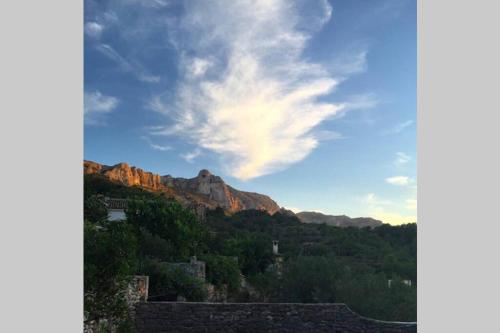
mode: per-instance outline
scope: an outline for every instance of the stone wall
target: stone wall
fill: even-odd
[[[198,261],[196,257],[191,257],[190,262],[188,263],[165,263],[170,267],[174,268],[178,268],[181,270],[186,274],[192,277],[202,279],[200,280],[205,281],[206,277],[206,263],[202,261]]]
[[[129,306],[133,307],[137,303],[141,302],[145,302],[148,300],[149,280],[149,276],[134,276],[128,286],[127,290],[126,299]]]
[[[129,308],[131,319],[134,320],[135,312],[135,305],[140,302],[145,302],[148,300],[149,276],[134,276],[128,285],[125,297],[127,303]],[[117,332],[117,323],[111,320],[107,319],[102,319],[98,321],[92,320],[87,320],[85,313],[84,315],[84,333],[98,333],[103,331],[113,333]]]
[[[173,332],[326,332],[349,333],[417,333],[416,323],[383,322],[362,317],[353,312],[345,304],[312,304],[258,303],[194,303],[154,302],[136,304],[136,327],[138,333]]]

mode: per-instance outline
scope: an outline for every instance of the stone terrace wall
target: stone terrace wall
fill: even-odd
[[[416,323],[383,322],[362,317],[353,312],[344,304],[298,304],[276,303],[201,303],[154,302],[150,303],[139,303],[136,307],[136,327],[138,333],[175,332],[325,332],[348,333],[417,333]]]

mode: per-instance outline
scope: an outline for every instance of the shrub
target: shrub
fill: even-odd
[[[212,284],[219,287],[226,283],[230,291],[235,291],[239,288],[240,282],[240,272],[237,260],[236,261],[234,257],[230,257],[218,255],[207,255],[200,258],[206,262],[206,267],[207,281]]]
[[[144,268],[144,273],[149,276],[150,281],[149,290],[149,294],[154,297],[155,296],[178,295],[185,297],[189,301],[204,301],[207,296],[206,288],[203,282],[199,279],[186,274],[179,267],[172,266],[167,263],[163,263],[156,260],[149,259],[145,261]]]

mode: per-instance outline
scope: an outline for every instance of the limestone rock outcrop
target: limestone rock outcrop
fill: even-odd
[[[113,166],[107,166],[89,161],[84,161],[84,174],[100,174],[113,181],[116,181],[128,186],[140,186],[152,190],[160,190],[165,188],[161,181],[161,177],[159,175],[151,173],[135,167],[131,167],[126,163],[120,163]]]
[[[125,163],[120,163],[113,166],[107,166],[91,161],[84,161],[84,174],[99,174],[109,179],[109,180],[118,182],[128,186],[139,186],[152,191],[167,191],[174,192],[176,198],[195,206],[201,205],[210,208],[220,207],[229,212],[237,212],[242,210],[253,209],[263,210],[271,214],[278,212],[280,208],[275,201],[268,196],[262,194],[242,191],[237,190],[226,184],[221,177],[211,174],[210,171],[204,169],[199,172],[198,176],[190,179],[182,178],[176,178],[169,175],[163,176],[144,171],[138,168],[132,167]]]

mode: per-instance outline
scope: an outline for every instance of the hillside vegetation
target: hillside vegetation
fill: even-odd
[[[376,228],[341,228],[324,224],[308,224],[300,222],[295,216],[278,213],[272,215],[258,210],[248,210],[229,215],[220,208],[208,212],[204,223],[198,221],[193,213],[160,193],[151,193],[138,188],[124,186],[95,175],[85,175],[85,309],[90,318],[121,318],[125,316],[123,295],[120,291],[130,275],[139,274],[150,275],[150,295],[180,294],[192,302],[206,299],[206,287],[201,281],[178,272],[166,269],[162,263],[188,261],[193,254],[207,263],[207,281],[216,286],[228,286],[230,300],[242,302],[254,301],[273,302],[342,302],[360,314],[372,318],[397,321],[416,321],[416,291],[417,281],[416,258],[416,224],[397,226],[383,225]],[[111,222],[106,220],[106,211],[98,195],[129,199],[126,222]],[[279,254],[278,259],[272,252],[272,240],[279,240]],[[242,288],[242,275],[251,288]],[[411,286],[404,284],[402,280],[411,280]],[[389,278],[393,282],[388,286]]]

